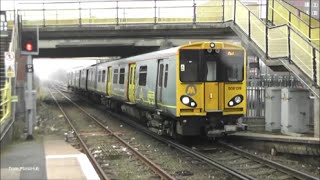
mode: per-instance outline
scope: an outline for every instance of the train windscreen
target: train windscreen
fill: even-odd
[[[243,81],[244,73],[244,50],[228,50],[210,49],[206,50],[200,49],[181,49],[180,52],[180,80],[183,82],[239,82]]]

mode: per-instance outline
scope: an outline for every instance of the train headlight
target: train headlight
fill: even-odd
[[[194,108],[197,106],[197,103],[190,97],[186,95],[182,95],[180,98],[181,101],[184,105]]]
[[[182,98],[182,103],[185,104],[189,104],[190,100],[190,98],[186,96]]]
[[[215,43],[211,42],[210,45],[211,48],[214,48],[215,47]]]
[[[235,96],[228,102],[228,106],[231,107],[235,106],[239,104],[243,101],[243,95],[239,94]]]
[[[237,105],[238,104],[242,101],[242,99],[240,96],[236,96],[234,99]]]

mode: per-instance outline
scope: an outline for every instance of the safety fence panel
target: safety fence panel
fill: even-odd
[[[312,47],[309,42],[306,41],[293,30],[290,29],[290,44],[291,60],[308,76],[312,79],[313,79],[313,60]]]
[[[319,30],[320,26],[320,21],[301,11],[285,2],[277,0],[269,0],[269,21],[272,21],[273,24],[278,25],[288,24],[289,25],[296,30],[302,34],[310,41],[319,47],[320,34]]]
[[[284,26],[274,28],[270,28],[268,31],[268,47],[269,57],[273,58],[280,57],[288,57],[288,28],[285,24]]]
[[[197,9],[196,18],[196,22],[222,22],[223,18],[223,8],[222,3],[221,5],[209,6],[198,6]]]
[[[235,5],[233,1],[225,1],[224,6],[224,21],[228,21],[233,20],[234,16],[234,7]]]
[[[320,49],[320,29],[319,27],[317,28],[311,28],[311,40],[314,45]]]
[[[241,29],[248,35],[249,33],[249,26],[248,28],[249,20],[249,12],[247,8],[242,3],[238,1],[236,1],[236,6],[235,4],[236,9],[235,20],[234,20]]]
[[[309,25],[302,21],[301,20],[300,18],[291,14],[290,19],[291,21],[290,22],[291,26],[300,31],[305,37],[309,37],[309,29],[310,29]]]
[[[273,22],[275,25],[279,25],[286,24],[289,22],[289,11],[284,7],[277,1],[274,1],[274,3],[273,8],[271,4],[269,4],[269,9],[271,6],[271,10],[268,12],[273,14],[271,15],[273,16],[268,16],[273,18]]]
[[[265,52],[266,52],[266,27],[264,23],[256,16],[252,14],[250,16],[250,32],[251,38],[260,48],[262,50]]]
[[[93,24],[91,25],[100,24],[115,24],[117,23],[117,19],[116,16],[117,12],[116,9],[106,8],[102,9],[98,8],[91,8],[89,9],[81,9],[81,24]]]
[[[0,117],[0,125],[2,125],[5,121],[11,117],[11,84],[8,82],[6,82],[5,87],[1,89],[0,90],[1,95],[1,99],[0,108],[1,106],[0,112],[1,110]]]

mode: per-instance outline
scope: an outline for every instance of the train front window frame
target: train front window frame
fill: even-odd
[[[200,82],[242,82],[244,78],[244,51],[240,49],[227,49],[216,51],[217,50],[209,51],[205,50],[207,49],[180,49],[180,81],[185,83]]]

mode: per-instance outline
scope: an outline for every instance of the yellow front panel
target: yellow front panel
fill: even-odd
[[[178,92],[177,95],[177,110],[181,112],[178,112],[178,116],[188,116],[188,115],[192,116],[201,115],[205,115],[204,110],[204,98],[203,100],[204,94],[204,87],[203,83],[194,83],[190,84],[180,83],[180,85],[178,85],[177,92]],[[197,104],[197,107],[193,108],[185,105],[180,101],[180,97],[183,95],[186,95],[193,99]],[[187,110],[191,109],[190,110],[190,111]]]
[[[225,95],[224,106],[225,110],[224,114],[236,114],[243,113],[243,115],[246,111],[246,87],[245,83],[225,83]],[[242,95],[243,100],[242,101],[241,103],[230,107],[228,103],[237,95]],[[232,111],[228,112],[228,109],[237,109],[236,111]]]
[[[219,110],[219,84],[216,82],[206,82],[205,85],[205,97],[204,95],[205,103],[205,110],[206,112],[210,112]]]

